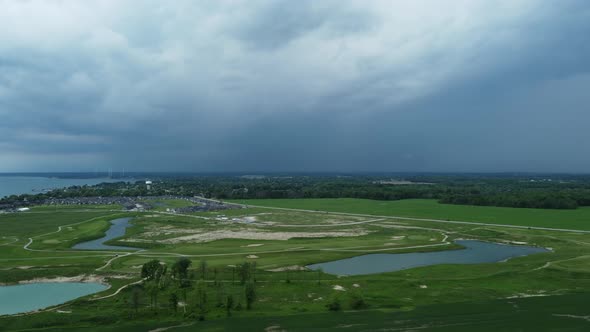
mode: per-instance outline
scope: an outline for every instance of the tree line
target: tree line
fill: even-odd
[[[401,177],[405,182],[391,181],[392,177],[380,176],[281,176],[248,178],[237,176],[169,177],[154,180],[154,184],[148,190],[143,181],[108,183],[92,186],[77,186],[36,195],[9,196],[0,200],[0,205],[28,202],[33,203],[52,198],[64,198],[108,196],[158,196],[162,195],[193,196],[197,195],[209,198],[228,199],[331,198],[359,198],[377,200],[435,199],[442,203],[452,204],[496,206],[523,208],[572,209],[582,206],[590,206],[590,176],[554,175],[523,175],[519,176],[458,174],[456,175],[416,175]]]

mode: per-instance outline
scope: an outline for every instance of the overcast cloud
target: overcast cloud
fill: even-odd
[[[12,1],[0,0],[0,171],[89,171],[106,168],[157,171],[527,171],[590,172],[590,49],[590,3],[584,0],[536,1],[457,1],[346,1],[342,0],[302,1]]]

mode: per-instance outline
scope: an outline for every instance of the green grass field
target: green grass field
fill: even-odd
[[[248,205],[310,210],[376,215],[393,216],[479,222],[484,223],[512,225],[586,230],[590,230],[590,207],[584,207],[572,210],[521,209],[515,208],[473,206],[441,204],[434,200],[415,199],[394,201],[378,201],[362,199],[343,199],[290,199],[242,200],[234,202]]]

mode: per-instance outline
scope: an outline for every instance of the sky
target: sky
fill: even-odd
[[[379,0],[159,1],[114,0],[110,1],[0,0],[0,172],[126,170],[130,171],[253,172],[590,172],[590,2],[583,0],[447,0],[383,1]]]

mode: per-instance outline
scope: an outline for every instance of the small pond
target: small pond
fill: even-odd
[[[106,232],[105,236],[101,238],[89,241],[83,242],[77,244],[72,247],[74,249],[97,250],[140,250],[137,248],[121,246],[116,246],[106,245],[103,243],[112,239],[124,236],[127,228],[131,226],[130,221],[133,218],[121,218],[110,221],[111,226]]]
[[[499,262],[510,258],[529,255],[537,253],[548,252],[549,250],[543,248],[518,245],[509,245],[471,240],[457,240],[455,243],[465,247],[465,249],[417,253],[387,254],[371,254],[318,264],[309,265],[308,268],[316,270],[322,268],[324,272],[337,275],[359,275],[398,271],[411,268],[442,264],[471,264]]]
[[[36,283],[8,286],[0,286],[0,315],[7,315],[33,311],[64,303],[77,298],[102,291],[108,288],[108,286],[98,283],[66,282],[62,283],[54,282],[48,283]]]

